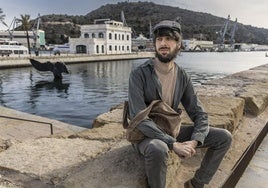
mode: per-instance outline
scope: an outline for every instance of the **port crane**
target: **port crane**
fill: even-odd
[[[229,31],[230,19],[230,15],[228,15],[228,17],[225,22],[221,29],[218,33],[219,50],[223,50],[225,47],[225,43],[227,40],[230,45],[231,50],[232,49],[235,41],[234,39],[236,30],[237,28],[237,17],[234,23],[230,32]],[[226,41],[226,37],[229,37],[228,41],[227,39]]]
[[[1,21],[3,24],[4,25],[8,28],[7,30],[9,34],[9,39],[12,41],[14,37],[13,35],[14,31],[15,28],[18,27],[19,23],[19,20],[15,17],[14,17],[9,27],[5,22],[1,20]]]

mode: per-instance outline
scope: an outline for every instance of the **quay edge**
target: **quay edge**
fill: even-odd
[[[97,62],[102,61],[110,61],[123,60],[140,59],[144,59],[154,57],[154,52],[138,52],[134,53],[126,54],[100,55],[96,55],[64,54],[60,55],[60,56],[56,55],[52,55],[36,56],[32,55],[32,56],[11,57],[0,57],[0,69],[11,68],[23,67],[27,67],[31,66],[29,59],[30,58],[36,59],[37,60],[41,62],[49,61],[54,62],[60,61],[66,63],[66,64],[79,63]]]

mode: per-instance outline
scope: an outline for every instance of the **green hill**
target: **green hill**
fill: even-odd
[[[101,19],[108,18],[112,20],[121,21],[121,12],[123,10],[128,26],[132,27],[133,33],[137,35],[141,33],[148,37],[149,37],[149,29],[150,21],[152,25],[164,19],[179,19],[182,25],[183,36],[185,39],[192,38],[194,34],[204,34],[207,40],[213,40],[215,43],[217,38],[217,33],[221,28],[225,22],[226,18],[217,17],[207,13],[196,12],[176,7],[161,5],[150,2],[122,2],[115,4],[110,4],[104,5],[97,9],[85,15],[74,16],[68,15],[48,15],[42,16],[42,26],[46,33],[46,37],[47,43],[64,43],[68,41],[68,37],[79,37],[79,25],[90,24],[94,23],[94,19]],[[268,45],[268,29],[255,27],[248,25],[243,25],[242,23],[238,23],[235,38],[236,42],[264,44]]]

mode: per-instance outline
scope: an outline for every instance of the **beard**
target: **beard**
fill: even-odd
[[[177,45],[176,48],[169,53],[165,55],[163,55],[160,53],[155,49],[156,56],[159,60],[159,61],[164,63],[168,63],[174,59],[175,59],[179,51],[179,49]],[[161,47],[165,49],[167,48],[165,47]],[[161,49],[160,47],[159,50]]]

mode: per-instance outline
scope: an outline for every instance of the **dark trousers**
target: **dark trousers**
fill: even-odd
[[[204,144],[199,148],[208,148],[199,168],[194,175],[194,179],[198,182],[202,184],[208,184],[217,170],[224,156],[228,150],[231,144],[232,136],[229,131],[223,129],[210,127],[209,133],[205,139]],[[151,188],[165,188],[166,184],[166,177],[167,167],[168,153],[169,149],[166,143],[158,139],[145,138],[142,142],[137,145],[138,152],[144,156],[146,173],[148,179],[148,183]],[[189,141],[191,137],[193,129],[193,126],[181,126],[180,132],[176,140],[179,142]]]

